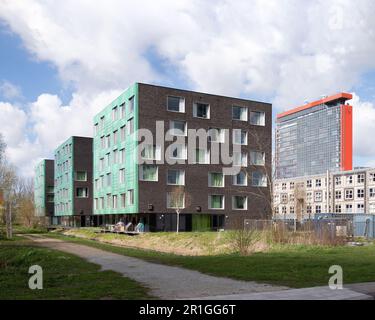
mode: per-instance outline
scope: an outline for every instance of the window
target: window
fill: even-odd
[[[106,186],[111,186],[111,173],[107,173],[106,178]]]
[[[133,113],[134,111],[134,96],[133,96],[129,98],[129,102],[128,106],[129,110],[129,113]]]
[[[375,173],[370,173],[370,180],[373,182],[375,182]]]
[[[103,150],[105,147],[105,138],[103,135],[100,139],[101,147]]]
[[[110,135],[107,135],[105,139],[106,140],[105,147],[108,148],[111,146],[110,139]]]
[[[247,210],[247,197],[245,196],[233,196],[232,199],[232,209],[235,210]]]
[[[225,133],[223,129],[215,128],[210,128],[208,132],[209,141],[211,142],[224,143],[225,139]]]
[[[282,194],[281,195],[281,202],[284,204],[288,203],[288,194],[284,193]]]
[[[335,205],[335,213],[341,213],[342,212],[341,205]]]
[[[126,113],[125,106],[126,108],[125,102],[120,105],[121,113],[121,118],[125,118]]]
[[[126,127],[125,125],[120,128],[121,141],[125,141],[126,133]]]
[[[364,204],[357,204],[357,213],[364,213]]]
[[[240,166],[247,167],[247,154],[242,152],[234,152],[233,155],[233,165],[238,166]]]
[[[47,193],[54,193],[54,186],[47,186]]]
[[[345,198],[346,200],[351,199],[353,199],[353,190],[351,189],[346,189],[345,192]]]
[[[118,140],[118,130],[115,130],[113,133],[113,141],[114,145],[117,144]]]
[[[167,195],[167,208],[171,208],[175,209],[180,208],[180,209],[185,207],[185,194],[182,192],[168,192]]]
[[[117,149],[113,151],[113,164],[119,163],[118,162],[118,150]]]
[[[208,186],[211,187],[224,187],[224,177],[223,173],[218,173],[210,172],[208,176]]]
[[[123,192],[120,196],[120,204],[121,208],[125,208],[126,202],[126,194],[124,193]]]
[[[170,153],[171,151],[170,157],[173,159],[186,159],[186,146],[183,144],[174,144],[173,147],[170,148]]]
[[[155,165],[149,165],[143,164],[145,165],[141,165],[140,168],[139,172],[140,180],[145,181],[158,181],[158,167]]]
[[[111,208],[112,204],[111,194],[107,194],[106,204],[107,208]]]
[[[347,184],[352,184],[353,182],[353,176],[348,176],[346,177],[347,181]]]
[[[127,123],[126,128],[127,126],[127,131],[128,135],[130,135],[134,133],[134,119],[132,118],[128,120]]]
[[[322,213],[321,212],[321,206],[319,205],[318,204],[315,208],[315,212],[318,214]]]
[[[201,103],[195,103],[193,107],[193,116],[198,118],[209,119],[210,117],[210,108],[209,104]]]
[[[125,182],[125,169],[120,169],[119,172],[119,182],[120,184],[124,184]]]
[[[341,185],[341,177],[335,177],[335,184],[336,186]]]
[[[287,214],[287,210],[286,206],[283,206],[282,209],[282,214],[285,215]]]
[[[118,119],[118,111],[117,106],[113,108],[112,111],[112,120],[114,121]]]
[[[250,165],[263,166],[265,165],[265,154],[264,152],[256,151],[250,151]]]
[[[252,186],[261,187],[267,187],[267,181],[266,176],[263,172],[257,171],[256,171],[252,173]]]
[[[141,152],[141,156],[143,159],[150,160],[160,160],[161,158],[161,151],[160,146],[150,145],[144,145],[144,147]]]
[[[364,198],[364,189],[357,189],[357,198]]]
[[[169,169],[167,175],[167,184],[170,185],[184,185],[185,183],[185,171],[183,170],[173,169]]]
[[[317,202],[321,202],[322,200],[322,192],[320,191],[318,191],[314,193],[314,201]]]
[[[248,143],[247,139],[248,141],[247,131],[238,129],[234,129],[233,132],[233,144],[243,145],[247,145]]]
[[[287,188],[287,184],[286,183],[282,183],[282,190],[286,190]]]
[[[113,195],[112,198],[112,207],[113,209],[117,209],[117,195]]]
[[[375,188],[370,188],[369,191],[369,195],[371,198],[375,197]]]
[[[187,128],[186,121],[172,120],[174,121],[170,121],[170,128],[169,132],[171,135],[178,136],[186,136],[187,134]]]
[[[195,163],[198,164],[209,164],[210,158],[210,154],[208,150],[204,149],[196,149],[196,156]]]
[[[80,187],[81,188],[76,188],[76,197],[81,198],[87,198],[88,196],[88,188],[84,188]]]
[[[50,202],[48,203],[54,202],[54,195],[52,194],[48,194],[47,197],[47,202]]]
[[[294,202],[295,198],[295,195],[294,194],[290,194],[289,196],[289,200],[290,202]]]
[[[76,171],[75,176],[75,180],[78,181],[87,181],[87,172],[85,171]]]
[[[322,183],[321,184],[321,179],[316,179],[315,182],[315,187],[321,187]]]
[[[97,122],[94,126],[94,135],[97,135],[99,130],[98,125],[98,124]]]
[[[291,210],[289,210],[290,214],[294,214],[295,213],[295,209],[294,206],[290,206],[290,208],[289,209]]]
[[[120,157],[119,162],[120,164],[124,164],[125,162],[125,150],[124,148],[120,150]]]
[[[100,197],[99,200],[99,207],[100,209],[104,209],[104,197]]]
[[[251,111],[250,112],[250,124],[255,125],[261,126],[265,126],[265,112]]]
[[[312,180],[307,180],[306,184],[307,186],[307,188],[311,188],[312,186]]]
[[[97,210],[99,209],[98,204],[98,198],[95,198],[94,201],[94,209]]]
[[[232,108],[232,119],[234,120],[247,121],[248,117],[248,108],[244,107],[234,106]]]
[[[210,195],[209,198],[209,209],[224,209],[224,196],[222,195]]]
[[[240,186],[247,186],[247,173],[243,171],[242,171],[235,175],[233,177],[233,185]]]
[[[168,111],[179,112],[185,112],[185,99],[180,97],[168,96],[167,99],[167,109]]]
[[[105,118],[103,115],[100,119],[99,125],[100,123],[100,129],[102,130],[104,127],[105,122]]]
[[[133,205],[134,203],[134,190],[132,189],[127,191],[127,195],[128,205]]]
[[[353,205],[351,204],[346,204],[346,213],[352,213],[353,211]]]
[[[374,214],[375,212],[375,203],[370,203],[369,206],[369,212],[370,214]]]
[[[306,205],[306,213],[310,215],[312,212],[312,206],[308,205],[307,207]]]
[[[360,183],[364,183],[364,174],[358,174],[357,177],[357,182]]]
[[[110,153],[108,153],[105,155],[106,165],[108,168],[110,165]]]
[[[293,190],[295,185],[295,183],[294,182],[290,182],[290,190]]]
[[[340,200],[342,197],[342,192],[340,191],[335,191],[335,198],[336,200]]]

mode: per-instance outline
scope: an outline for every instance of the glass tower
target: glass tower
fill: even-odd
[[[279,114],[276,121],[276,148],[275,155],[276,177],[278,179],[289,178],[326,173],[328,170],[332,172],[352,170],[352,107],[345,102],[352,99],[352,94],[340,93]]]

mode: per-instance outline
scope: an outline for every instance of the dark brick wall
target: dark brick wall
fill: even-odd
[[[155,122],[159,120],[165,120],[165,130],[169,129],[169,120],[183,120],[188,122],[188,129],[197,129],[202,128],[207,130],[211,127],[234,129],[243,129],[248,131],[248,146],[242,146],[242,150],[248,152],[248,160],[250,159],[249,150],[265,151],[266,155],[266,164],[264,168],[271,176],[272,138],[272,105],[265,103],[181,90],[143,84],[139,84],[139,128],[149,128],[155,136]],[[199,205],[202,209],[201,213],[216,214],[224,214],[229,216],[228,221],[233,223],[234,217],[259,218],[269,217],[271,212],[270,207],[270,192],[269,188],[240,187],[232,186],[232,176],[225,176],[225,188],[214,188],[208,187],[208,171],[221,171],[223,165],[173,165],[174,168],[185,168],[185,191],[190,195],[191,201],[190,205],[182,213],[197,213],[196,209]],[[148,213],[148,203],[154,206],[153,213],[171,213],[175,211],[166,208],[166,193],[174,187],[167,185],[167,169],[172,166],[166,165],[159,165],[159,182],[147,182],[139,181],[139,213]],[[254,126],[246,122],[232,120],[232,105],[246,106],[249,111],[264,111],[266,115],[266,126]],[[167,95],[181,96],[185,98],[185,113],[167,112]],[[210,120],[193,118],[193,102],[200,102],[210,103]],[[208,210],[208,195],[213,194],[216,189],[218,194],[225,194],[225,210]],[[232,195],[248,195],[248,211],[232,211]],[[255,168],[249,166],[247,170],[250,175]],[[165,148],[172,142],[165,142]],[[248,184],[250,185],[250,178]]]
[[[87,171],[87,181],[75,181],[75,176],[73,177],[74,181],[74,186],[73,190],[74,194],[74,215],[92,215],[93,197],[93,188],[92,184],[93,174],[93,139],[85,137],[73,137],[74,141],[73,144],[74,148],[73,152],[74,164],[73,171],[74,169],[73,175],[77,171]],[[88,187],[88,198],[76,198],[76,189],[79,187]]]
[[[48,186],[54,187],[54,160],[45,160],[45,166],[46,164],[45,171],[45,191],[46,197],[45,201],[46,205],[46,215],[49,216],[53,216],[54,212],[54,203],[48,202],[47,199],[47,194]]]

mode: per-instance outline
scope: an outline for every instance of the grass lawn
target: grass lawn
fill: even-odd
[[[17,236],[14,240],[0,240],[0,300],[7,299],[126,299],[144,299],[151,298],[147,293],[147,289],[138,284],[138,283],[112,271],[99,271],[100,267],[73,255],[45,248],[37,247],[32,246],[30,242]],[[28,274],[29,267],[33,265],[40,265],[43,269],[43,290],[31,290],[28,286],[28,281],[31,274]]]
[[[331,265],[339,265],[343,267],[344,283],[351,283],[375,281],[375,245],[360,247],[347,247],[289,246],[279,247],[264,253],[256,253],[250,256],[242,256],[235,254],[203,256],[184,256],[130,248],[118,247],[91,240],[64,236],[59,234],[47,234],[50,236],[73,242],[87,245],[128,256],[140,258],[145,260],[164,264],[180,266],[213,275],[245,280],[250,280],[288,286],[297,288],[326,285],[330,276],[327,271]]]

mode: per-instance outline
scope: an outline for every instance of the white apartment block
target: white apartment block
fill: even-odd
[[[273,216],[277,219],[305,219],[314,218],[315,214],[333,213],[344,214],[349,213],[364,214],[375,214],[375,168],[362,168],[351,171],[337,172],[318,175],[275,180],[273,184]]]

